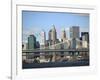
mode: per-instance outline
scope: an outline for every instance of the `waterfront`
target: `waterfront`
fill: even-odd
[[[78,52],[74,50],[70,52],[69,51],[71,50],[65,50],[68,52],[62,52],[64,53],[60,52],[53,52],[55,51],[46,53],[42,54],[37,53],[39,54],[35,53],[28,53],[25,55],[22,56],[27,57],[27,60],[23,60],[22,65],[23,63],[23,69],[34,68],[39,68],[54,67],[65,67],[80,66],[89,66],[89,53],[86,49],[86,53],[84,49],[82,53],[82,50],[78,50]]]
[[[37,68],[46,68],[59,67],[69,67],[82,66],[89,66],[89,60],[87,58],[86,60],[84,59],[85,60],[71,62],[66,62],[68,61],[64,62],[56,62],[42,63],[23,63],[23,69]]]

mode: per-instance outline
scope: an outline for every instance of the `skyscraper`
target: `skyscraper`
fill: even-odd
[[[45,45],[46,41],[46,35],[44,30],[42,30],[40,34],[41,38],[40,37],[41,41],[40,39],[40,45]]]
[[[28,40],[28,49],[35,49],[36,47],[36,37],[33,35],[29,35]]]
[[[81,32],[82,41],[87,41],[89,44],[89,32]]]
[[[79,26],[72,26],[70,29],[70,39],[75,39],[73,38],[78,39],[79,39],[80,35],[79,37],[80,29],[79,31]]]
[[[81,39],[80,38],[79,34],[80,34],[79,26],[72,26],[70,29],[70,34],[71,44],[71,48],[76,48],[77,44],[77,40]]]
[[[48,34],[48,40],[51,40],[51,34],[52,30],[50,30]]]
[[[48,44],[53,45],[56,43],[60,42],[59,41],[57,38],[57,33],[55,27],[55,25],[52,25],[52,30],[51,28],[48,34],[49,39],[48,37],[49,40],[48,41]]]
[[[74,37],[71,41],[71,48],[75,49],[76,47],[76,39]]]
[[[89,33],[87,32],[81,32],[82,42],[82,47],[84,48],[88,48],[89,46]]]
[[[66,32],[64,28],[61,33],[61,40],[62,42],[66,40],[67,39],[66,36]]]
[[[42,30],[40,34],[41,37],[40,40],[41,38],[40,43],[40,49],[45,49],[46,41],[46,35],[44,30]],[[41,56],[44,55],[46,53],[41,53],[39,54],[43,54],[39,57],[42,59],[44,59],[44,56]]]
[[[53,41],[56,41],[57,37],[57,33],[55,27],[55,25],[52,26],[51,38]]]
[[[51,31],[50,29],[48,36],[49,34],[49,40],[56,41],[57,39],[57,33],[55,27],[55,25],[53,25]]]
[[[50,46],[53,45],[54,45],[60,41],[57,39],[57,33],[55,27],[55,25],[52,25],[52,28],[49,32],[49,38],[48,43],[49,45],[48,45],[50,49],[56,49],[56,46]],[[54,63],[56,56],[55,57],[56,53],[57,52],[52,52],[52,59],[51,59]]]

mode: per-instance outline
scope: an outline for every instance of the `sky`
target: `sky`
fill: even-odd
[[[27,38],[30,34],[34,34],[36,37],[38,42],[40,39],[39,33],[43,30],[44,32],[45,30],[46,35],[46,39],[48,39],[48,33],[51,28],[52,30],[52,25],[56,25],[55,26],[57,33],[57,38],[60,39],[61,35],[61,30],[64,29],[65,29],[67,37],[69,38],[69,28],[73,26],[79,26],[80,28],[80,32],[89,32],[89,15],[85,13],[86,14],[80,13],[69,13],[65,12],[67,13],[63,12],[64,13],[60,12],[41,12],[37,11],[39,12],[31,11],[22,11],[22,25],[23,29],[22,32],[23,38],[23,42],[27,42]]]

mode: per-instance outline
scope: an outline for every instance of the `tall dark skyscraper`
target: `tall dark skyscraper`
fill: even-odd
[[[28,40],[28,49],[35,49],[36,47],[36,37],[33,35],[29,35]]]
[[[70,38],[72,39],[76,38],[74,39],[79,39],[80,35],[79,37],[80,31],[79,26],[72,26],[70,29]]]

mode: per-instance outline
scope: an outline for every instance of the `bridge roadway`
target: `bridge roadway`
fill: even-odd
[[[35,49],[33,50],[22,50],[22,53],[32,53],[45,52],[89,52],[89,49]]]

